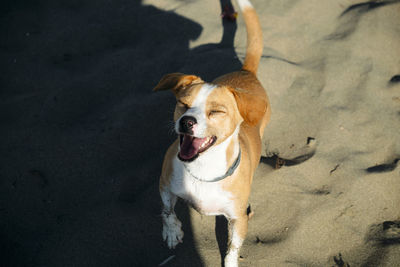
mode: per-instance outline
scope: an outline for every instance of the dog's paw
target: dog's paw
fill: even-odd
[[[240,248],[230,248],[227,253],[224,260],[225,266],[226,267],[238,267],[239,249]]]
[[[162,233],[163,239],[167,244],[170,249],[174,249],[178,243],[182,243],[183,241],[184,232],[181,229],[181,223],[176,217],[174,220],[170,219],[168,223],[163,225],[163,231]]]
[[[236,253],[228,253],[225,258],[224,260],[225,264],[225,267],[238,267],[238,254]]]

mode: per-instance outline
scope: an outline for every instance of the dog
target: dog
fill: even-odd
[[[176,73],[166,74],[155,87],[153,91],[170,90],[175,94],[177,102],[174,113],[175,128],[178,138],[168,149],[164,158],[159,186],[162,203],[162,220],[163,226],[162,235],[169,248],[173,248],[182,241],[184,233],[181,228],[181,223],[173,210],[178,197],[183,199],[199,212],[206,215],[223,215],[228,219],[229,240],[227,253],[224,259],[225,267],[238,266],[239,251],[247,232],[248,219],[247,208],[253,175],[259,163],[261,151],[261,140],[266,126],[270,118],[270,106],[268,98],[256,75],[263,48],[262,33],[258,17],[252,4],[247,0],[237,0],[245,21],[247,32],[246,54],[242,69],[219,77],[210,83],[203,81],[199,76]]]

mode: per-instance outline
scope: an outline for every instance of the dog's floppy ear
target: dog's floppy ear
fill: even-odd
[[[241,116],[249,125],[254,126],[261,120],[265,113],[267,109],[267,101],[264,95],[257,94],[250,91],[244,90],[239,88],[235,89],[230,87],[230,90],[233,94],[236,100],[237,105]]]
[[[176,95],[181,90],[190,85],[194,83],[199,83],[204,82],[198,76],[192,75],[188,75],[180,73],[172,73],[170,74],[164,75],[160,81],[153,90],[154,91],[167,90],[172,90],[172,92]]]

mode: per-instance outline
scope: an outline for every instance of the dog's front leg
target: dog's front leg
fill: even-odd
[[[170,249],[175,248],[178,243],[182,243],[182,241],[184,234],[181,228],[181,223],[176,216],[174,209],[177,200],[177,196],[173,194],[167,189],[161,189],[160,193],[163,205],[162,214],[163,229],[162,232],[163,239],[167,244]]]
[[[238,260],[240,247],[241,247],[247,233],[248,221],[248,216],[244,214],[238,218],[229,220],[229,238],[228,249],[227,254],[224,260],[225,267],[234,267],[238,266]]]

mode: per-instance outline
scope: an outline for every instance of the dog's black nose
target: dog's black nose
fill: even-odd
[[[197,122],[196,118],[191,116],[185,116],[181,118],[179,124],[179,131],[183,133],[193,134],[193,127]]]

